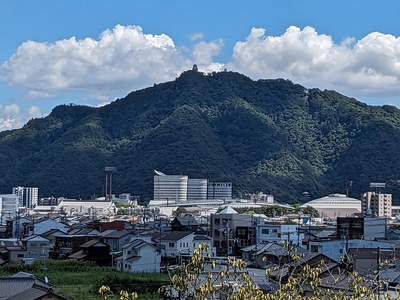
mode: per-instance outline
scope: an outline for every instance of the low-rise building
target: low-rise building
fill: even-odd
[[[122,255],[116,259],[116,265],[118,270],[126,272],[137,273],[160,273],[161,256],[156,247],[144,240],[139,238],[132,238],[131,241],[122,247]]]

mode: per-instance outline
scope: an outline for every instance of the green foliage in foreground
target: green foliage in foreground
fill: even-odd
[[[54,285],[54,290],[61,295],[71,300],[79,300],[102,299],[98,292],[99,286],[106,285],[110,286],[111,290],[115,292],[121,290],[134,291],[138,293],[141,299],[161,299],[156,293],[159,287],[168,283],[168,276],[164,274],[136,274],[119,272],[112,268],[108,267],[99,267],[93,263],[69,260],[49,260],[45,261],[38,261],[31,265],[20,265],[22,264],[4,266],[0,268],[0,276],[10,275],[21,271],[31,273],[38,277],[43,279],[47,277],[50,283]]]

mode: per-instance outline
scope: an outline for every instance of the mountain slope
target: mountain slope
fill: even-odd
[[[0,132],[0,193],[8,193],[14,185],[39,186],[40,196],[87,197],[104,194],[104,166],[115,166],[118,170],[114,177],[113,188],[114,193],[128,192],[151,200],[154,168],[169,174],[186,174],[193,178],[202,178],[211,173],[219,180],[231,180],[236,194],[261,191],[274,194],[277,200],[283,202],[299,202],[303,191],[309,191],[313,198],[336,192],[343,192],[346,180],[354,180],[349,195],[358,198],[360,193],[369,189],[369,182],[386,182],[391,185],[385,191],[394,193],[395,200],[399,189],[394,184],[400,176],[398,147],[400,140],[400,111],[392,106],[372,107],[333,91],[306,88],[283,79],[254,81],[238,73],[224,72],[205,75],[199,72],[187,71],[175,80],[134,92],[101,108],[67,105],[57,106],[47,118],[30,120],[22,129]]]

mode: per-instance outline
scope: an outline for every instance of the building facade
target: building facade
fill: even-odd
[[[231,200],[232,198],[232,183],[230,182],[209,182],[208,185],[208,191],[207,193],[208,199],[220,199]]]
[[[228,206],[227,208],[216,214],[211,214],[210,229],[210,233],[214,243],[214,247],[216,248],[216,255],[219,256],[236,254],[242,247],[251,245],[255,243],[256,236],[255,235],[255,228],[256,222],[252,215],[244,214],[239,214]]]
[[[366,214],[370,214],[374,215],[378,217],[392,217],[392,194],[385,194],[377,192],[367,192],[362,194],[361,198],[362,204],[362,213]]]
[[[209,199],[217,199],[232,200],[232,182],[209,182],[208,179],[189,179],[187,175],[167,175],[159,171],[155,170],[154,179],[154,195],[153,200],[166,202],[170,201],[176,203],[176,202],[199,201],[203,201]]]
[[[300,233],[299,224],[278,224],[270,223],[268,224],[259,224],[256,229],[257,243],[278,242],[287,242],[294,245],[301,245],[304,238],[304,233]]]
[[[202,201],[207,199],[207,179],[189,179],[188,182],[188,201]]]
[[[19,198],[19,206],[22,207],[28,208],[30,209],[35,207],[38,203],[38,188],[36,187],[25,187],[20,186],[16,187],[13,187],[13,194],[17,195]]]
[[[388,226],[386,218],[370,217],[337,217],[337,239],[360,239],[369,240],[382,239],[386,239],[387,233],[387,226]]]
[[[1,224],[6,224],[6,221],[9,220],[16,218],[19,210],[19,198],[17,195],[13,194],[0,194],[0,218]]]
[[[155,171],[154,180],[154,200],[162,200],[167,201],[172,200],[178,202],[183,202],[187,201],[188,185],[188,175],[167,175],[159,171]]]

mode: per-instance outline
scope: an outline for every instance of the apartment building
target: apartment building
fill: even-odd
[[[213,239],[217,256],[230,255],[237,254],[237,253],[241,247],[252,245],[255,243],[255,229],[256,221],[252,215],[244,214],[239,214],[229,206],[228,206],[218,214],[211,214],[210,229],[210,234]]]
[[[13,187],[13,192],[11,192],[19,197],[19,203],[20,207],[30,208],[30,209],[35,207],[38,203],[38,188],[36,187],[25,187],[20,186],[16,187]]]
[[[362,213],[367,214],[371,214],[377,217],[392,217],[392,194],[386,194],[378,192],[367,192],[362,194],[361,198],[362,206]]]

